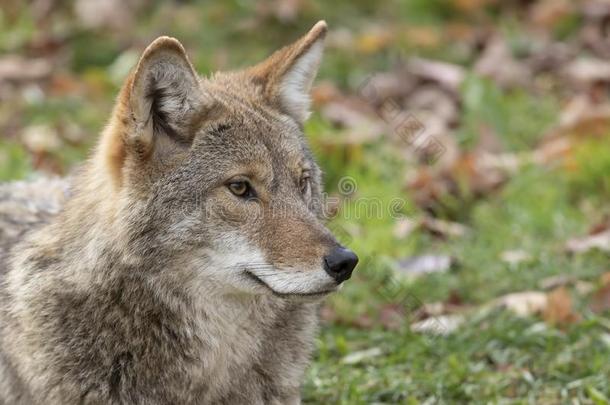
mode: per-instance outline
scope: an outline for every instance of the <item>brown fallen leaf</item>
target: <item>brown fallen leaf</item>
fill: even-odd
[[[470,228],[462,224],[455,222],[438,219],[427,215],[419,219],[407,218],[402,218],[398,219],[394,227],[394,236],[398,239],[404,239],[418,229],[429,233],[434,236],[441,238],[454,238],[466,236],[471,232]]]
[[[367,78],[359,87],[358,94],[363,99],[370,105],[378,109],[385,103],[390,100],[396,103],[398,108],[402,107],[397,101],[409,96],[419,83],[417,78],[413,77],[408,73],[393,71],[389,72],[377,73]]]
[[[543,319],[548,323],[554,325],[558,324],[563,325],[578,322],[581,318],[580,314],[576,313],[574,309],[571,295],[567,289],[562,286],[550,292],[547,296],[547,304],[543,311]]]
[[[541,0],[533,3],[530,14],[530,19],[536,27],[546,30],[551,30],[576,11],[574,2],[570,0]]]
[[[298,17],[305,5],[305,1],[301,0],[275,0],[273,9],[274,13],[278,20],[284,23],[289,23],[295,21]]]
[[[610,252],[610,229],[608,229],[603,231],[582,237],[570,239],[566,244],[566,249],[569,253],[582,254],[594,249],[598,249],[606,252]]]
[[[427,132],[446,132],[449,127],[456,125],[459,121],[460,108],[454,96],[450,93],[436,85],[423,85],[414,90],[404,102],[404,109],[422,121]]]
[[[439,219],[434,218],[430,216],[425,216],[421,222],[423,229],[428,231],[432,234],[439,237],[445,238],[449,238],[462,237],[467,235],[471,232],[470,228],[462,224],[455,222],[447,221]]]
[[[382,306],[379,312],[379,321],[384,328],[388,330],[398,330],[402,325],[405,319],[407,314],[405,312],[406,310],[403,305],[394,303]]]
[[[20,138],[23,143],[27,148],[30,151],[37,154],[54,151],[58,150],[62,145],[62,141],[55,129],[49,126],[43,125],[35,125],[24,128]]]
[[[590,137],[602,137],[607,135],[607,129],[610,124],[610,104],[605,102],[596,102],[586,95],[581,95],[571,99],[561,112],[558,126],[552,129],[547,136],[547,138],[557,138],[563,136],[569,136],[579,141],[583,136]]]
[[[341,91],[330,81],[322,81],[312,88],[311,93],[311,98],[313,103],[317,106],[321,106],[338,99],[342,97]]]
[[[356,46],[359,51],[366,54],[371,54],[386,48],[395,41],[395,34],[385,26],[374,26],[367,29],[356,38]]]
[[[36,58],[38,59],[28,59],[15,55],[7,55],[0,58],[0,83],[4,81],[9,82],[21,82],[34,81],[44,79],[50,76],[52,69],[51,63],[46,59]]]
[[[416,309],[413,315],[416,320],[423,320],[432,317],[453,314],[463,314],[473,308],[462,303],[462,298],[454,291],[446,301],[441,301],[423,304],[421,307]]]
[[[374,347],[369,349],[353,352],[347,355],[341,359],[341,363],[349,365],[354,365],[365,361],[373,357],[381,356],[384,352],[378,347]]]
[[[598,313],[602,313],[610,310],[610,271],[601,276],[601,286],[595,293],[592,298],[591,302],[590,307],[592,311]]]
[[[403,35],[410,44],[417,47],[430,48],[438,47],[442,40],[443,39],[439,30],[434,26],[426,26],[418,25],[416,26],[408,26],[404,28]]]
[[[578,86],[588,86],[596,82],[610,82],[610,62],[601,59],[591,58],[578,58],[564,67],[563,72],[567,80],[571,81]]]
[[[340,127],[349,129],[361,134],[364,139],[375,139],[385,132],[385,124],[379,118],[375,116],[371,109],[364,104],[356,100],[345,99],[333,101],[326,104],[322,109],[322,115],[332,123]]]
[[[532,260],[532,256],[527,252],[523,250],[508,250],[501,253],[500,257],[502,261],[512,266],[514,266]]]
[[[546,290],[557,289],[555,288],[571,285],[578,281],[576,276],[568,274],[562,274],[558,275],[552,276],[542,279],[539,283],[540,288]]]
[[[104,1],[88,0],[77,0],[74,4],[74,11],[80,24],[87,28],[96,29],[105,27],[117,30],[124,29],[133,25],[134,13],[137,2],[132,0],[108,0]]]
[[[610,284],[603,285],[594,295],[590,307],[592,311],[598,313],[602,313],[610,310]]]
[[[406,65],[406,70],[409,74],[414,76],[421,80],[425,80],[435,82],[452,91],[458,91],[466,76],[464,68],[458,65],[437,61],[419,58],[411,58]]]
[[[398,261],[396,270],[401,274],[411,277],[418,277],[426,274],[439,273],[443,273],[449,271],[455,264],[455,259],[449,256],[439,255],[433,255],[424,255],[411,257],[404,259]]]
[[[542,313],[546,308],[548,304],[548,298],[546,293],[537,291],[524,291],[522,292],[512,293],[498,298],[491,302],[491,306],[494,306],[504,308],[516,314],[516,315],[524,317],[536,315]]]
[[[455,7],[463,12],[476,12],[480,10],[484,7],[497,2],[497,0],[452,0],[451,2]]]
[[[424,166],[419,167],[407,177],[407,189],[412,193],[415,203],[423,209],[435,211],[439,206],[443,207],[447,196],[463,199],[477,199],[482,198],[499,189],[509,178],[509,172],[502,168],[493,168],[489,163],[489,156],[470,152],[462,154],[451,164],[438,170]]]
[[[395,238],[399,239],[403,239],[410,235],[420,226],[421,222],[410,218],[400,218],[396,223],[394,227],[393,233]]]
[[[509,47],[504,38],[500,36],[495,36],[489,40],[480,58],[476,63],[474,68],[477,73],[493,80],[501,87],[505,88],[526,86],[528,79],[531,75],[528,66],[516,60],[513,56]]]
[[[446,336],[454,332],[463,324],[466,319],[463,314],[451,314],[447,315],[435,316],[416,322],[411,325],[411,331],[418,333],[422,333],[439,336]]]

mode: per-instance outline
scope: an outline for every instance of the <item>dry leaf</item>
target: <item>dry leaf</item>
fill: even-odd
[[[405,309],[403,305],[397,304],[387,304],[382,306],[379,312],[379,321],[384,328],[388,330],[398,330],[401,326],[405,318]]]
[[[449,271],[451,267],[455,264],[455,260],[451,256],[435,255],[421,255],[399,260],[397,264],[397,271],[401,274],[413,277],[417,277],[422,275],[436,273],[443,273]]]
[[[559,287],[571,285],[577,281],[578,281],[576,277],[572,275],[564,274],[552,276],[542,279],[539,283],[540,288],[547,290],[554,289]]]
[[[52,67],[48,60],[44,59],[26,59],[16,55],[7,55],[0,58],[0,83],[4,81],[11,82],[22,82],[40,80],[50,76],[52,69]]]
[[[501,253],[500,257],[502,261],[512,266],[520,264],[531,260],[532,259],[531,255],[527,252],[523,250],[508,250]]]
[[[540,28],[548,30],[551,30],[564,19],[574,13],[575,9],[573,0],[541,0],[533,3],[531,11],[531,19],[534,24]]]
[[[464,12],[476,12],[480,10],[484,7],[490,4],[495,3],[496,0],[452,0],[452,2],[456,8]]]
[[[21,140],[26,147],[31,151],[38,154],[57,150],[62,147],[62,142],[56,130],[55,129],[45,125],[34,125],[24,129],[21,135]]]
[[[577,322],[581,319],[580,315],[574,311],[572,300],[572,298],[568,290],[562,286],[550,292],[547,296],[547,303],[546,307],[543,311],[543,319],[550,324],[565,324]]]
[[[341,363],[349,365],[357,364],[362,362],[367,359],[379,356],[383,354],[383,351],[378,347],[374,347],[376,348],[372,348],[365,350],[359,351],[351,353],[341,359]]]
[[[548,302],[547,293],[536,291],[526,291],[522,292],[513,293],[500,297],[493,301],[492,306],[499,306],[507,309],[519,316],[526,317],[542,313],[546,309]]]
[[[336,125],[341,127],[350,129],[360,134],[364,140],[368,140],[376,138],[385,132],[385,125],[378,118],[374,116],[372,111],[365,105],[359,102],[343,99],[340,101],[334,101],[325,105],[322,110],[322,115],[331,122]]]
[[[389,46],[394,41],[394,34],[385,28],[381,27],[374,27],[367,30],[358,37],[356,41],[356,45],[359,51],[366,54],[369,54],[377,52]]]
[[[124,29],[133,25],[133,15],[134,7],[136,2],[129,0],[107,0],[103,1],[91,0],[77,0],[74,4],[74,11],[80,24],[87,28],[96,29],[106,27],[116,29]]]
[[[589,58],[579,58],[568,64],[564,69],[564,74],[567,79],[580,86],[588,86],[595,82],[610,82],[610,62],[601,59]]]
[[[311,95],[312,102],[317,106],[320,106],[328,103],[334,100],[340,99],[342,97],[341,92],[332,82],[326,81],[321,81],[316,85],[312,88]]]
[[[499,36],[490,39],[480,59],[476,63],[474,68],[477,73],[493,80],[501,87],[521,87],[527,85],[527,81],[531,74],[528,68],[525,64],[518,62],[513,56],[505,40]]]
[[[275,16],[282,22],[287,23],[295,21],[298,17],[303,7],[305,2],[302,0],[275,0],[273,9]]]
[[[465,321],[465,317],[460,314],[452,314],[450,315],[434,316],[412,324],[411,329],[413,332],[422,333],[440,336],[446,336],[457,330]]]
[[[405,38],[411,45],[416,46],[427,48],[437,47],[441,43],[442,39],[439,30],[432,26],[410,26],[405,28],[404,33]]]
[[[411,58],[406,65],[406,70],[412,75],[420,79],[436,82],[453,91],[458,91],[464,80],[466,75],[464,68],[458,65],[437,61],[419,58]]]
[[[589,251],[594,249],[598,249],[606,252],[610,252],[610,229],[604,231],[583,237],[579,238],[574,238],[570,240],[566,243],[566,250],[571,253],[585,253]]]
[[[610,310],[610,271],[601,276],[601,287],[597,290],[592,299],[590,306],[591,310],[597,313],[602,313]]]
[[[412,234],[420,225],[420,221],[415,220],[408,218],[400,218],[396,223],[394,227],[393,233],[395,238],[399,239],[403,239]]]
[[[448,221],[437,219],[429,216],[425,216],[422,221],[422,227],[426,230],[430,232],[434,235],[442,237],[461,237],[465,236],[471,232],[470,228],[462,224],[455,222]]]
[[[591,137],[601,137],[607,135],[607,129],[610,125],[610,104],[593,102],[588,96],[577,96],[572,99],[561,112],[558,126],[550,132],[549,137],[571,136],[579,139],[584,136]]]

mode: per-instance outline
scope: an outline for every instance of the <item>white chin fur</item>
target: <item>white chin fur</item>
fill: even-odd
[[[248,271],[264,283],[275,292],[281,294],[285,294],[306,295],[331,292],[337,288],[335,281],[322,269],[300,269],[290,268],[280,269],[270,266],[253,266],[248,268]]]
[[[330,292],[337,288],[335,281],[321,268],[278,268],[268,263],[260,249],[250,244],[246,239],[239,235],[231,235],[217,241],[218,247],[205,251],[206,259],[197,265],[204,269],[205,275],[243,291],[262,292],[269,289],[278,294],[285,294],[306,295]],[[265,285],[257,285],[257,280],[253,280],[251,276],[253,276]],[[250,278],[245,272],[250,272]]]

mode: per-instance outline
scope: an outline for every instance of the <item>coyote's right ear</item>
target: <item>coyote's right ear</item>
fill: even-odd
[[[193,134],[189,133],[189,124],[194,113],[201,110],[203,102],[197,74],[190,63],[183,47],[176,39],[168,37],[160,37],[148,46],[144,52],[134,72],[129,97],[129,105],[135,121],[136,130],[127,141],[136,142],[143,151],[150,151],[157,142],[170,140],[179,144],[190,144]]]

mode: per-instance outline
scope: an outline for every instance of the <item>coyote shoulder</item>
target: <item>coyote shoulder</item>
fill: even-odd
[[[358,260],[354,253],[340,245],[323,224],[321,173],[308,148],[302,129],[309,110],[309,91],[321,60],[327,24],[319,22],[305,36],[253,67],[202,78],[195,71],[179,41],[163,36],[150,44],[121,89],[110,120],[89,160],[68,180],[46,180],[0,185],[0,404],[299,404],[300,388],[312,349],[320,300],[349,278]]]

